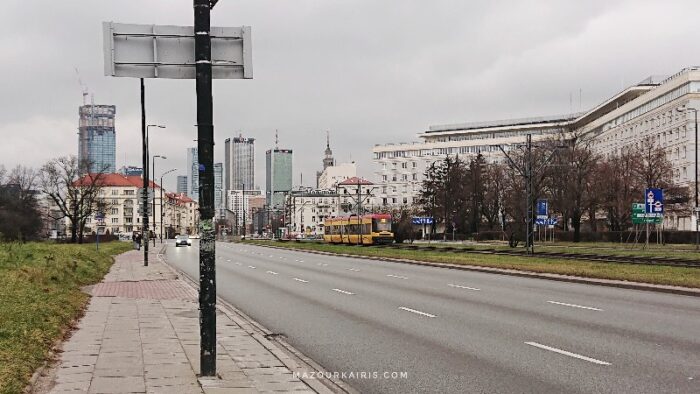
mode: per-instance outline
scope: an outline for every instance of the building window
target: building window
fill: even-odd
[[[398,200],[396,198],[392,198],[392,204],[396,204],[396,200]]]
[[[413,168],[417,168],[417,162],[412,162],[412,166]]]
[[[387,179],[387,175],[382,175],[382,181],[385,181],[386,183]]]
[[[125,190],[124,193],[126,195],[133,195],[135,194],[134,191],[135,190]]]
[[[397,168],[397,163],[395,162],[392,163],[392,168]]]
[[[387,198],[383,198],[382,201],[383,201],[383,205],[386,205],[387,203]]]
[[[396,175],[392,175],[392,181],[394,181],[394,183],[397,179]]]
[[[133,223],[133,218],[131,217],[126,217],[125,220],[126,223]]]
[[[118,222],[118,218],[112,218],[111,221],[112,224],[117,224]]]
[[[406,162],[402,162],[404,163],[401,163],[401,167],[404,169],[408,168],[407,167],[407,163]]]
[[[415,173],[413,174],[412,175],[412,180],[416,181],[417,179],[417,174]]]
[[[407,204],[408,202],[408,201],[407,197],[403,197],[403,204]]]
[[[402,177],[402,181],[406,181],[408,180],[408,176],[407,174],[403,174]]]
[[[114,215],[118,214],[118,208],[111,208],[111,214]]]
[[[112,195],[118,195],[118,190],[116,189],[112,189],[111,194]]]

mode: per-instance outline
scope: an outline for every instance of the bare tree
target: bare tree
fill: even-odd
[[[4,167],[0,168],[0,238],[11,240],[24,240],[36,238],[41,228],[42,223],[36,196],[36,173],[32,168],[18,165],[7,174]]]
[[[58,209],[59,217],[50,217],[56,220],[67,218],[70,223],[71,235],[71,242],[78,242],[82,243],[84,230],[86,222],[94,213],[107,208],[107,202],[99,196],[105,172],[88,173],[89,163],[79,163],[75,156],[64,156],[49,161],[40,169],[40,183],[42,190],[54,203]]]
[[[501,216],[504,209],[505,179],[505,170],[503,165],[494,163],[484,165],[483,188],[483,201],[481,205],[481,215],[485,220],[489,230],[493,230],[501,221]]]

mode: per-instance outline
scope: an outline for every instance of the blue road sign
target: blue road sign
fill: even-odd
[[[645,190],[645,213],[664,214],[663,189],[653,188],[649,188]]]
[[[412,217],[412,224],[421,225],[432,225],[433,223],[433,217]]]
[[[536,214],[538,219],[546,219],[548,216],[548,200],[546,199],[539,199],[537,200],[536,209]]]
[[[535,224],[538,225],[556,225],[558,222],[558,218],[554,217],[550,218],[539,218],[535,219]]]

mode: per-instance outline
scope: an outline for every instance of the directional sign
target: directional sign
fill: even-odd
[[[412,220],[412,224],[421,225],[432,225],[434,221],[433,217],[413,217]]]
[[[98,221],[103,221],[105,219],[105,215],[104,212],[97,212],[95,215],[95,219]]]
[[[537,219],[547,219],[548,215],[548,200],[546,199],[538,199],[536,205],[537,209],[536,211]]]
[[[645,223],[653,224],[661,224],[663,221],[663,215],[656,213],[646,213],[645,208],[646,203],[632,203],[632,224],[647,224]]]
[[[104,72],[106,76],[146,78],[195,79],[195,35],[193,26],[144,25],[103,22]],[[211,27],[211,41],[212,79],[252,79],[252,51],[250,26],[242,27]]]
[[[664,213],[663,196],[663,190],[656,188],[649,188],[645,190],[645,213],[651,213],[662,214]]]
[[[536,218],[535,220],[535,224],[538,225],[547,225],[552,226],[557,224],[558,223],[558,219],[557,217],[553,217],[551,218]]]

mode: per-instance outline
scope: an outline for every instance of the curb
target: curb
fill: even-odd
[[[538,279],[544,279],[563,282],[594,285],[627,289],[658,292],[697,297],[700,297],[700,289],[677,286],[658,285],[619,280],[601,279],[590,278],[557,274],[530,272],[521,270],[485,267],[432,262],[407,259],[367,256],[302,249],[292,248],[288,248],[280,246],[251,243],[251,245],[277,249],[291,250],[306,253],[362,259],[368,259],[373,260],[408,264],[460,270],[497,274]]]
[[[359,392],[341,380],[333,377],[320,365],[293,347],[281,336],[274,333],[217,295],[217,308],[239,326],[273,355],[292,372],[316,372],[317,379],[297,377],[312,390],[317,393],[344,393],[355,394]],[[178,276],[178,278],[198,292],[199,285],[184,272],[168,264],[164,256],[165,246],[157,255],[161,262]]]

